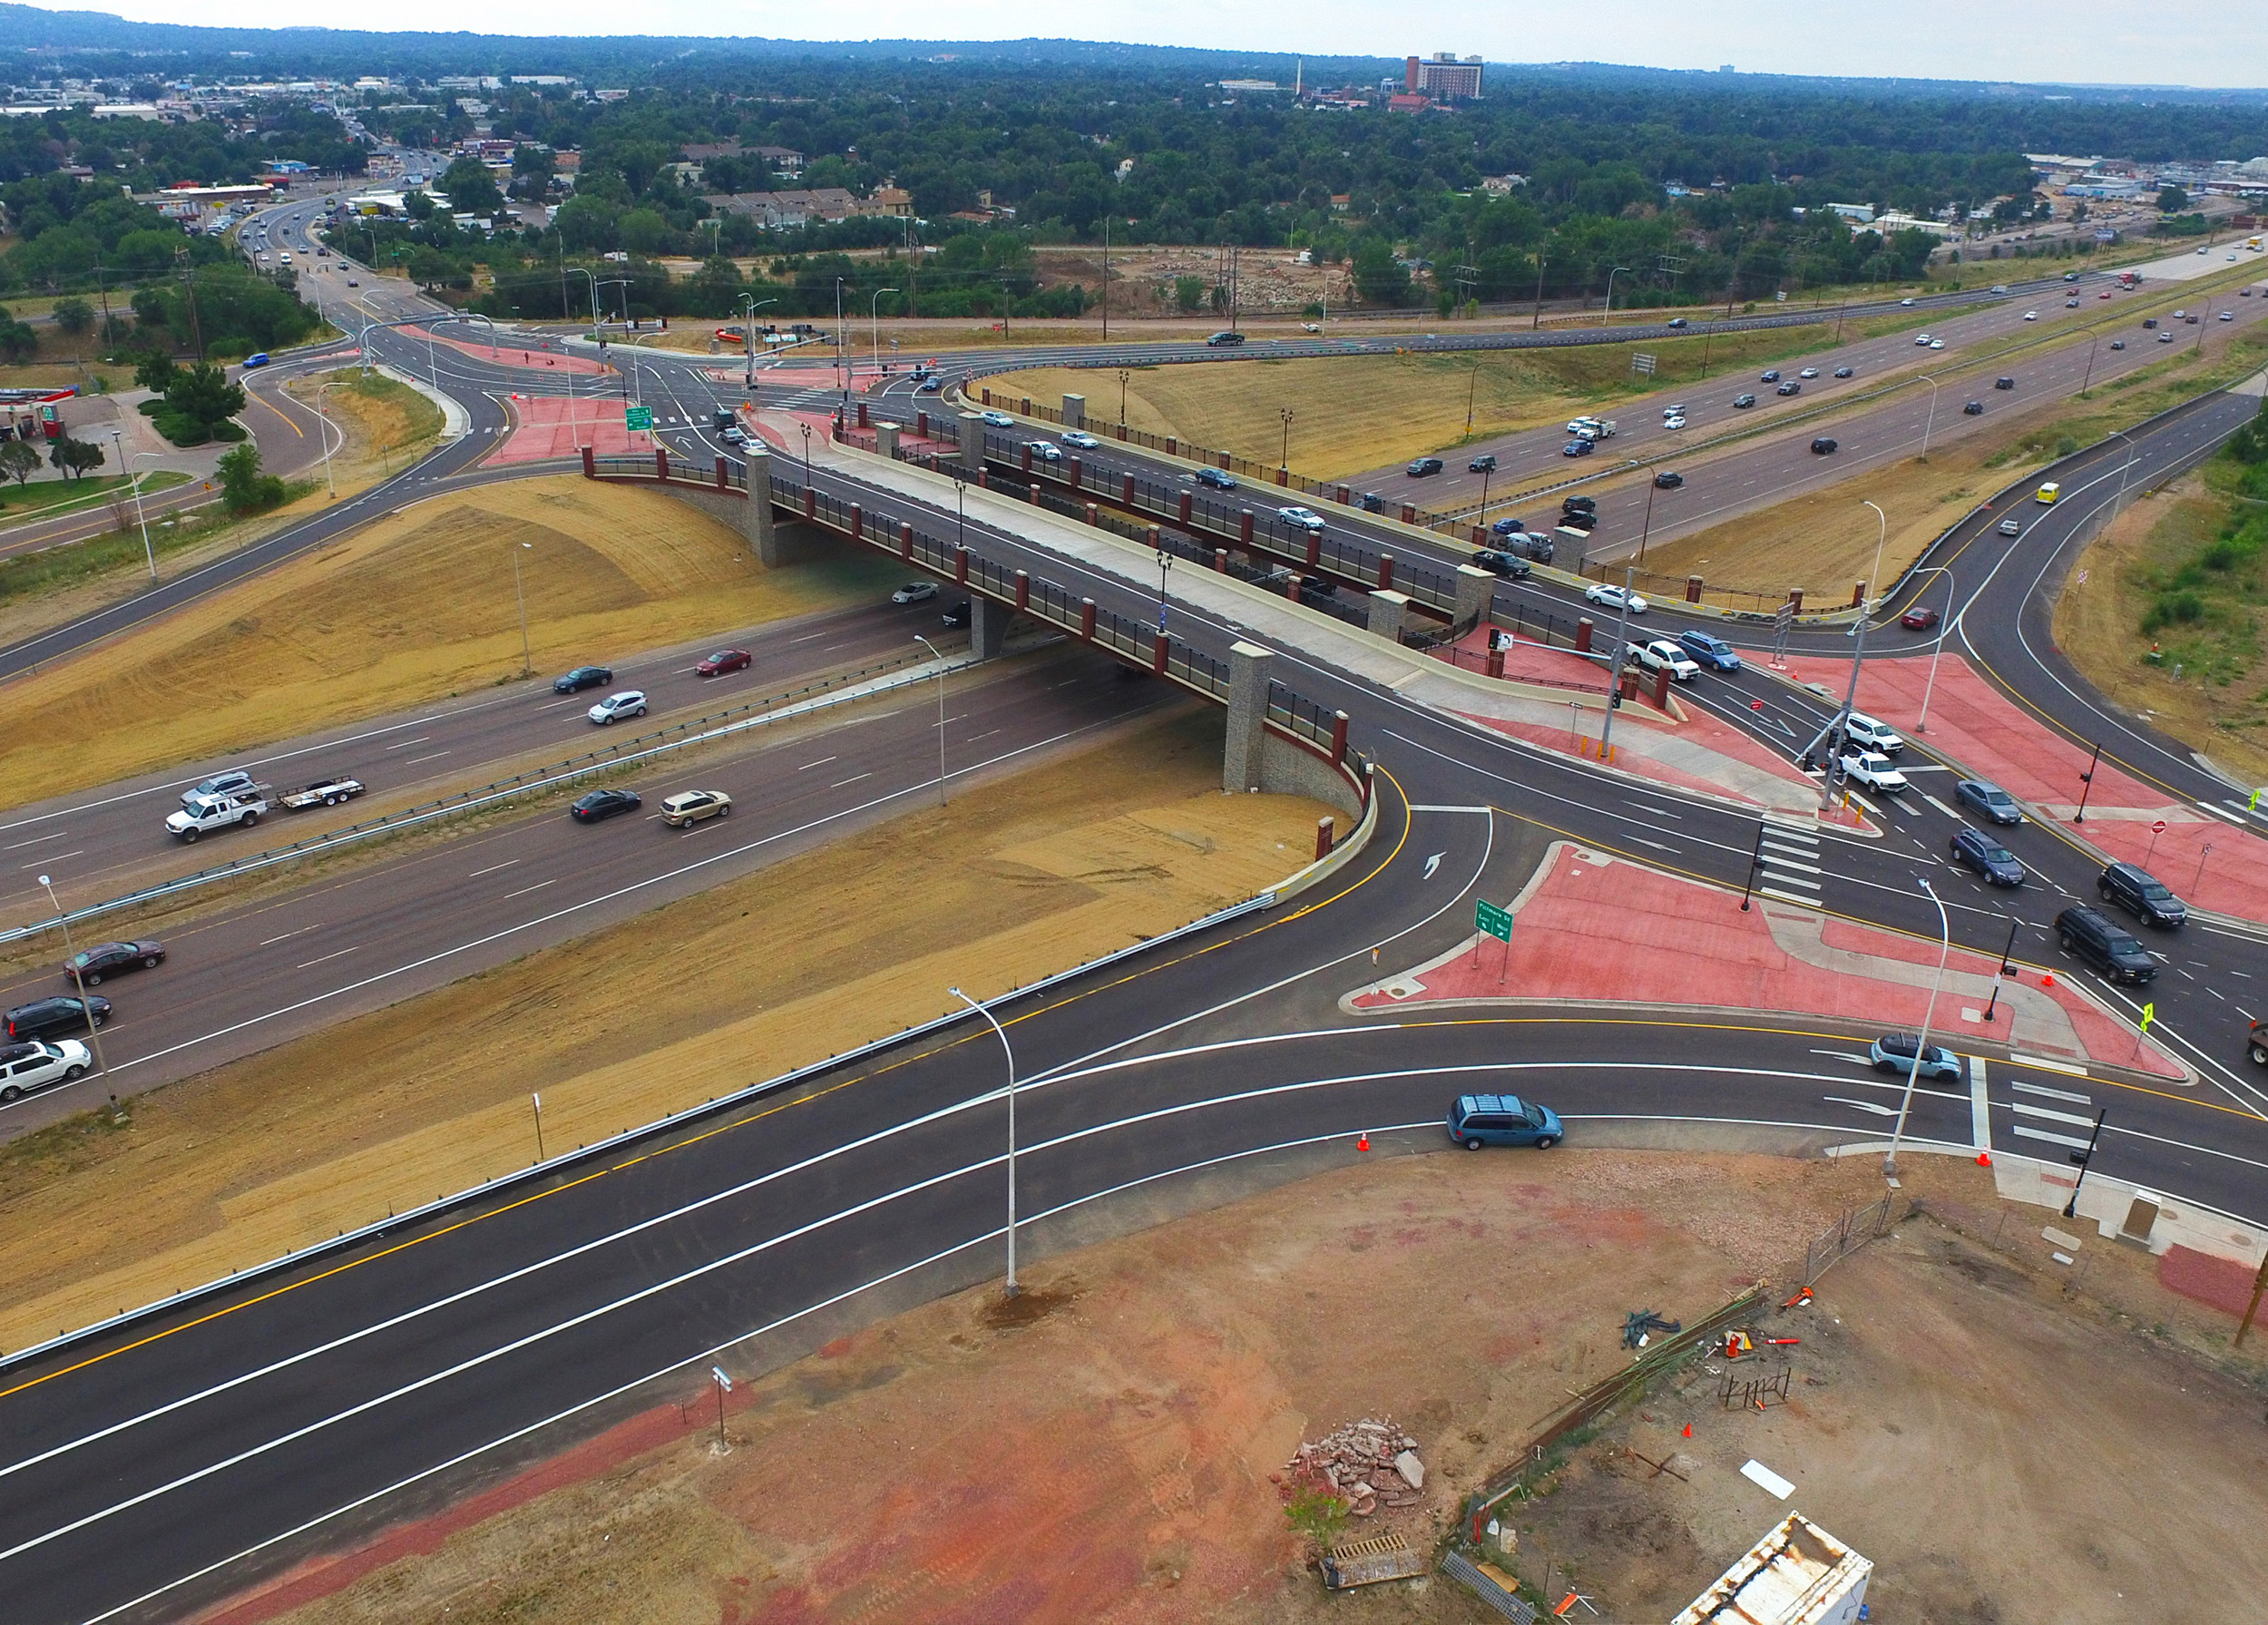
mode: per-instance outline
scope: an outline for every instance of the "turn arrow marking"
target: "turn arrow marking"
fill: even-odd
[[[1427,858],[1422,878],[1431,879],[1437,871],[1446,853],[1436,853]]]

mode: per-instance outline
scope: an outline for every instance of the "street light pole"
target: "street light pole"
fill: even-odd
[[[1940,386],[1938,379],[1922,374],[1919,380],[1930,383],[1931,389],[1931,395],[1928,416],[1925,421],[1925,432],[1923,444],[1920,455],[1921,459],[1926,460],[1931,436],[1933,430],[1934,409]]]
[[[746,370],[744,386],[752,392],[755,388],[754,373],[755,339],[753,316],[756,309],[777,303],[776,299],[755,300],[751,295],[742,294],[740,298],[744,311],[743,332]]]
[[[915,641],[924,646],[937,663],[939,715],[938,734],[940,772],[939,776],[940,807],[946,805],[946,745],[945,735],[946,717],[945,660],[927,637],[915,633]]]
[[[532,549],[533,544],[522,542],[511,553],[513,569],[516,599],[523,638],[523,679],[532,675],[532,655],[530,647],[528,624],[518,551]]]
[[[878,300],[885,293],[894,293],[900,290],[894,288],[885,288],[874,290],[870,301],[870,343],[874,352],[875,367],[878,376],[882,370],[878,336]]]
[[[1939,898],[1926,877],[1921,877],[1918,884],[1937,907],[1941,916],[1942,942],[1941,960],[1925,1008],[1925,1013],[1915,1057],[1908,1075],[1894,1128],[1892,1140],[1882,1166],[1885,1179],[1897,1178],[1897,1154],[1910,1111],[1914,1087],[1928,1056],[1930,1029],[1950,950],[1950,922],[1942,900]]]
[[[1631,269],[1618,266],[1611,269],[1607,291],[1605,308],[1602,314],[1602,328],[1610,324],[1612,293],[1615,277],[1622,272]]]
[[[337,380],[332,380],[318,386],[312,406],[324,428],[323,460],[328,494],[333,501],[337,496],[335,478],[332,473],[330,436],[334,429],[321,407],[321,397],[327,389],[337,386]],[[340,437],[343,445],[343,433]]]
[[[985,1005],[971,998],[956,985],[948,991],[980,1014],[992,1025],[1002,1043],[1007,1058],[1008,1077],[1007,1096],[1008,1145],[1007,1168],[1007,1274],[1004,1295],[1012,1297],[1020,1292],[1015,1268],[1016,1223],[1016,1121],[1015,1111],[1016,1088],[1014,1057],[1004,1029]]]
[[[2134,444],[2126,431],[2112,431],[2112,436],[2126,441],[2126,461],[2122,465],[2121,480],[2114,503],[2110,523],[2116,523],[2123,508],[2124,498],[2132,469],[2136,460],[2134,455]]]
[[[1294,410],[1288,406],[1279,407],[1279,416],[1282,426],[1282,445],[1279,462],[1279,472],[1287,473],[1288,458],[1288,436],[1295,416]]]
[[[1855,696],[1862,660],[1866,629],[1871,611],[1866,596],[1862,592],[1859,617],[1854,630],[1855,642],[1853,661],[1845,700],[1833,726],[1837,731],[1844,728],[1855,706]],[[1865,586],[1871,589],[1878,573],[1886,541],[1886,515],[1879,506],[1869,500],[1862,504],[1876,511],[1878,517],[1878,549]],[[1828,765],[1822,777],[1821,790],[1823,810],[1831,805],[1834,776],[1831,747]]]
[[[1641,543],[1637,557],[1641,563],[1645,555],[1647,537],[1650,534],[1650,514],[1656,491],[1658,487],[1650,482],[1642,522]]]
[[[138,524],[145,547],[145,555],[152,582],[156,582],[158,574],[154,560],[154,554],[148,531],[140,483],[142,475],[136,471],[132,477],[132,486],[134,495]],[[129,466],[144,457],[161,457],[163,454],[144,451],[128,455]]]
[[[2098,766],[2103,746],[2097,740],[2093,748],[2089,768],[2080,776],[2082,780],[2082,795],[2075,812],[2074,824],[2083,824],[2087,801],[2091,789],[2092,779]]]
[[[1933,646],[1929,675],[1925,687],[1925,693],[1915,729],[1916,734],[1926,734],[1927,719],[1943,641],[1951,630],[1955,613],[1953,599],[1957,589],[1950,568],[1933,565],[1917,573],[1920,577],[1941,574],[1946,577],[1948,583],[1947,605]]]
[[[1127,392],[1130,373],[1129,369],[1119,368],[1116,374],[1121,387],[1121,409],[1119,420],[1122,441],[1127,426]]]
[[[99,1026],[94,1018],[85,986],[74,973],[73,980],[82,1003],[83,1013],[86,1019],[89,1038],[99,1072],[107,1083],[107,1066],[99,1038]],[[41,874],[37,881],[47,893],[66,941],[66,964],[75,957],[75,949],[67,918],[55,896],[49,876]]]

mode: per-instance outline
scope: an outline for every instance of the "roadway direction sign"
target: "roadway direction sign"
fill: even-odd
[[[1510,912],[1482,900],[1476,900],[1476,927],[1481,932],[1509,944],[1513,925],[1513,916]]]
[[[650,431],[652,427],[652,410],[641,406],[631,406],[625,408],[626,428],[631,432]]]

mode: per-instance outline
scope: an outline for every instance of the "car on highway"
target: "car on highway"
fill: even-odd
[[[1751,394],[1743,393],[1735,396],[1731,402],[1732,406],[1737,409],[1745,409],[1752,407],[1756,404],[1755,396]]]
[[[1800,394],[1802,386],[1798,380],[1789,380],[1779,385],[1775,390],[1776,395],[1782,396],[1793,396]]]
[[[1915,348],[1928,348],[1932,342],[1931,336],[1925,332],[1917,336],[1914,341]]]
[[[1912,298],[1902,298],[1899,302],[1901,307],[1913,307],[1917,301]]]
[[[347,286],[350,288],[358,288],[359,284],[358,279],[351,277],[347,279]]]
[[[1061,433],[1061,439],[1063,444],[1083,450],[1097,448],[1100,443],[1093,435],[1081,430],[1071,429]]]
[[[254,777],[249,770],[225,770],[209,777],[182,793],[180,798],[181,804],[187,808],[198,801],[208,801],[252,791],[256,783]]]
[[[1590,455],[1595,449],[1595,443],[1591,440],[1578,438],[1567,442],[1562,448],[1561,455],[1565,457],[1579,457]]]
[[[1512,1095],[1481,1094],[1459,1096],[1447,1115],[1447,1130],[1452,1142],[1470,1150],[1487,1145],[1530,1145],[1545,1150],[1559,1142],[1564,1133],[1559,1118],[1549,1109]]]
[[[2041,505],[2052,505],[2058,499],[2060,490],[2059,482],[2047,482],[2038,486],[2035,494],[2035,502]]]
[[[1669,470],[1661,470],[1657,472],[1653,477],[1653,487],[1659,489],[1680,489],[1685,485],[1685,478],[1681,474]]]
[[[2224,311],[2219,314],[2218,319],[2223,322],[2230,322],[2234,319],[2232,312]]]
[[[241,365],[244,371],[270,365],[270,357],[265,351],[254,353],[245,357]],[[286,256],[287,263],[289,256]]]
[[[2019,806],[2009,793],[1992,782],[1977,778],[1961,778],[1953,786],[1956,798],[1996,825],[2011,826],[2024,823],[2024,816]]]
[[[1320,534],[1325,529],[1325,522],[1321,515],[1304,506],[1291,506],[1277,510],[1277,518],[1286,524],[1312,534]]]
[[[1870,1045],[1869,1060],[1876,1071],[1886,1072],[1911,1072],[1922,1080],[1931,1078],[1958,1080],[1964,1072],[1959,1058],[1943,1046],[1931,1045],[1917,1067],[1916,1057],[1921,1047],[1919,1034],[1901,1033],[1883,1034]]]
[[[2099,292],[2097,296],[2098,299],[2103,300],[2109,300],[2112,297],[2111,290],[2106,289]]]
[[[1383,494],[1375,493],[1363,493],[1356,497],[1356,504],[1364,512],[1383,514],[1386,511],[1386,500]]]
[[[1844,720],[1844,733],[1846,738],[1866,748],[1895,755],[1902,751],[1906,741],[1887,724],[1867,714],[1852,710]]]
[[[1519,517],[1508,516],[1493,522],[1490,528],[1494,534],[1504,537],[1524,533],[1527,527],[1524,521]]]
[[[1696,629],[1690,629],[1678,634],[1678,642],[1699,664],[1720,672],[1742,671],[1742,660],[1737,651],[1724,640]]]
[[[913,581],[903,585],[891,594],[892,604],[903,606],[930,601],[937,596],[938,587],[933,581]]]
[[[2161,344],[2170,344],[2174,342],[2174,336],[2169,332],[2162,332],[2157,335],[2156,341]]]
[[[1015,427],[1016,420],[1006,413],[996,411],[986,411],[981,414],[981,421],[989,426],[998,427]]]
[[[2122,339],[2114,339],[2109,348],[2115,351],[2123,351],[2126,347],[2126,341]]]
[[[1208,466],[1198,468],[1191,477],[1199,485],[1221,491],[1231,491],[1238,488],[1238,482],[1225,471]]]
[[[1936,625],[1941,618],[1939,610],[1931,606],[1917,604],[1906,612],[1901,618],[1901,625],[1907,630],[1917,631],[1926,631]]]
[[[2021,525],[2018,519],[2013,516],[2001,520],[1997,527],[1999,534],[2005,536],[2013,537],[2021,534]]]
[[[1908,788],[1908,781],[1888,756],[1876,750],[1848,751],[1836,759],[1845,778],[1881,794],[1901,794]]]
[[[612,669],[591,665],[576,668],[554,679],[552,685],[553,692],[560,694],[571,694],[584,689],[609,684],[614,680]]]
[[[1471,458],[1468,465],[1468,472],[1494,472],[1498,466],[1498,461],[1494,454],[1481,454]]]
[[[1995,378],[1994,387],[1996,390],[2007,391],[2013,390],[2016,386],[2016,380],[2010,376],[2001,376]]]
[[[99,1028],[107,1023],[112,1009],[110,1001],[97,994],[80,997],[64,995],[35,1001],[7,1011],[5,1019],[5,1037],[16,1041],[40,1039],[51,1033],[65,1034],[86,1031],[91,1012],[93,1027]]]
[[[1571,514],[1579,513],[1592,514],[1596,512],[1597,499],[1593,496],[1580,494],[1569,495],[1563,498],[1561,506],[1563,514]]]
[[[1846,379],[1854,377],[1854,368],[1846,366],[1836,368],[1833,373],[1833,377],[1839,379]]]
[[[1595,528],[1598,522],[1597,514],[1589,509],[1576,509],[1562,513],[1559,521],[1559,528],[1588,532]]]
[[[693,790],[673,794],[661,802],[661,821],[667,827],[680,828],[714,817],[724,817],[729,815],[731,802],[728,795],[719,790]]]
[[[2105,902],[2115,904],[2146,924],[2167,929],[2178,928],[2186,921],[2186,905],[2164,885],[2136,865],[2116,861],[2106,867],[2097,879],[2097,893]]]
[[[2074,297],[2063,301],[2066,308],[2078,308],[2080,302],[2077,298]]]
[[[2156,318],[2144,318],[2142,325],[2146,330],[2155,330],[2160,326]]]
[[[1051,463],[1063,461],[1064,455],[1060,446],[1051,442],[1043,440],[1035,440],[1026,443],[1025,448],[1034,460]]]
[[[11,1104],[27,1094],[78,1080],[88,1070],[90,1056],[87,1047],[73,1039],[57,1043],[26,1042],[0,1046],[0,1105]]]
[[[1809,448],[1812,454],[1822,455],[1833,455],[1838,450],[1839,442],[1833,436],[1816,436],[1810,443]]]
[[[715,651],[698,662],[693,669],[696,676],[711,678],[731,671],[748,670],[752,665],[752,653],[747,650],[727,649]]]
[[[922,380],[916,385],[915,393],[937,394],[942,390],[942,379],[933,377]]]
[[[647,710],[647,697],[642,690],[629,690],[610,695],[591,707],[587,712],[588,720],[595,725],[610,725],[619,720],[644,716]]]
[[[1410,477],[1423,477],[1442,472],[1444,465],[1441,457],[1425,456],[1412,460],[1405,467],[1405,475]]]
[[[97,986],[106,978],[138,969],[153,969],[163,961],[167,954],[161,943],[152,940],[103,942],[74,954],[64,964],[63,973],[65,978],[83,987]]]
[[[1662,638],[1637,646],[1633,651],[1633,659],[1637,664],[1651,671],[1667,671],[1674,681],[1690,682],[1699,676],[1701,669],[1676,640]]]
[[[2022,886],[2027,876],[2020,863],[2000,843],[1973,827],[1963,826],[1950,840],[1950,850],[1953,860],[1972,869],[1991,885],[2016,887]]]
[[[1205,341],[1209,348],[1229,348],[1240,346],[1246,342],[1246,336],[1239,332],[1224,330],[1211,334]]]
[[[941,617],[943,625],[951,628],[965,628],[972,624],[973,614],[971,601],[963,600],[947,609]]]
[[[1627,607],[1630,614],[1644,614],[1648,609],[1647,601],[1640,594],[1612,583],[1598,583],[1587,588],[1585,599],[1593,604],[1619,611]]]
[[[1806,367],[1798,373],[1798,378],[1804,380],[1814,380],[1820,376],[1818,367]]]
[[[2142,985],[2156,979],[2158,962],[2136,939],[2096,908],[2076,905],[2060,912],[2054,924],[2061,949],[2090,964],[2113,981]]]
[[[1985,409],[1983,404],[1980,400],[1971,400],[1964,404],[1962,410],[1964,416],[1981,416]]]
[[[617,788],[602,788],[591,791],[577,798],[570,807],[571,817],[576,822],[593,823],[621,814],[636,810],[642,805],[641,798],[635,791]]]
[[[1930,348],[1933,350],[1941,350],[1945,348],[1945,342],[1941,339],[1933,338],[1930,342]]]
[[[2023,314],[2022,320],[2028,322],[2038,321],[2038,310],[2028,310]]]
[[[1521,580],[1531,575],[1531,566],[1528,561],[1510,553],[1497,550],[1483,549],[1473,552],[1471,561],[1473,565],[1503,579]]]
[[[1672,329],[1685,329],[1690,326],[1688,318],[1679,317],[1671,318],[1666,325]]]
[[[1665,416],[1663,426],[1666,431],[1675,432],[1685,429],[1687,426],[1687,417],[1681,413]]]
[[[1782,375],[1779,369],[1774,368],[1766,370],[1760,375],[1760,382],[1770,384],[1778,384],[1782,378]]]

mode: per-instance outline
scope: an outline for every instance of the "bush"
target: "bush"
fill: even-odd
[[[2169,625],[2196,623],[2204,619],[2205,607],[2203,598],[2194,590],[2160,592],[2143,618],[2141,631],[2146,635],[2154,634]]]

